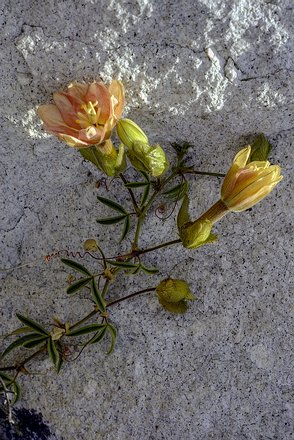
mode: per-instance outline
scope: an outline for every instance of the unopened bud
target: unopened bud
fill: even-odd
[[[98,251],[98,245],[95,239],[88,239],[84,242],[83,247],[85,251],[94,252]]]
[[[126,147],[130,148],[132,147],[134,142],[142,142],[146,144],[148,144],[148,139],[144,132],[143,131],[136,123],[129,119],[120,119],[117,124],[117,133],[121,141]]]

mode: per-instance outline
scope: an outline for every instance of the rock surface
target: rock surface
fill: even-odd
[[[4,268],[18,267],[12,271],[2,271],[0,294],[2,334],[16,328],[15,311],[21,311],[48,325],[52,315],[71,322],[89,309],[89,301],[83,297],[66,298],[65,292],[67,271],[55,260],[47,266],[43,261],[45,255],[60,249],[79,250],[85,238],[95,237],[109,253],[116,252],[115,228],[105,230],[94,221],[104,210],[96,201],[96,194],[106,195],[104,188],[97,189],[95,184],[100,175],[91,165],[85,163],[77,152],[44,133],[34,111],[39,104],[50,102],[53,91],[64,87],[73,80],[122,79],[127,91],[126,115],[139,123],[153,142],[158,142],[170,152],[169,142],[188,141],[195,146],[189,158],[199,169],[220,172],[226,171],[236,151],[262,131],[273,144],[271,159],[283,167],[284,180],[270,196],[252,210],[225,218],[216,228],[220,236],[219,243],[189,252],[178,247],[151,255],[145,260],[162,270],[153,280],[122,277],[120,292],[116,287],[111,293],[113,298],[155,283],[166,276],[185,277],[198,297],[185,316],[173,316],[162,310],[153,295],[143,296],[113,308],[111,318],[120,330],[115,352],[109,356],[104,355],[105,347],[93,346],[74,363],[69,363],[59,377],[49,370],[47,360],[31,367],[40,373],[23,379],[24,390],[22,404],[41,412],[57,434],[65,440],[143,440],[270,439],[285,440],[293,438],[294,397],[293,386],[293,168],[293,2],[289,0],[118,0],[48,1],[30,0],[3,0],[1,8],[1,139],[0,176],[1,236],[0,267]],[[190,179],[194,215],[199,214],[218,198],[220,179],[202,177]],[[177,236],[174,219],[163,222],[151,213],[142,246]]]

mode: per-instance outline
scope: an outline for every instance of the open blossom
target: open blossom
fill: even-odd
[[[272,191],[273,189],[283,178],[280,174],[281,170],[278,165],[272,165],[267,161],[258,161],[248,162],[251,154],[251,146],[248,146],[241,150],[234,158],[233,163],[224,180],[221,190],[221,199],[229,210],[237,212],[245,210],[251,207],[257,203]]]
[[[93,145],[97,145],[101,144],[110,137],[112,130],[121,116],[124,108],[124,88],[120,81],[114,80],[108,87],[101,82],[94,82],[90,84],[78,83],[69,84],[67,91],[54,93],[53,97],[55,104],[42,105],[38,109],[38,114],[44,124],[45,129],[65,141],[68,145],[79,148],[86,148]]]

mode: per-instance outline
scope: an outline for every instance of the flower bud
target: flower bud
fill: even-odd
[[[163,149],[159,145],[151,146],[146,143],[137,141],[127,150],[127,155],[134,168],[140,171],[144,171],[150,174],[154,177],[158,177],[164,173],[167,169],[169,165],[168,160]]]
[[[117,126],[117,133],[122,143],[129,148],[131,148],[132,147],[134,142],[141,142],[147,144],[148,144],[148,139],[144,132],[143,131],[136,123],[129,119],[122,119],[118,121]]]
[[[168,279],[161,281],[156,290],[159,302],[166,310],[175,313],[184,313],[187,309],[186,300],[194,300],[195,298],[191,292],[188,284],[183,280],[174,279],[168,278]]]
[[[184,247],[190,249],[194,249],[206,244],[211,243],[217,240],[217,236],[211,233],[212,228],[212,224],[210,220],[206,219],[200,219],[193,222],[189,222],[184,225],[179,232],[180,232],[180,236],[182,243]]]
[[[95,252],[98,251],[98,245],[95,239],[88,239],[84,242],[83,247],[85,251]]]
[[[221,199],[226,206],[230,211],[239,212],[248,209],[257,203],[272,191],[273,189],[283,178],[280,174],[280,167],[277,165],[272,165],[267,161],[256,161],[250,162],[251,146],[247,146],[236,155],[233,161],[233,163],[224,180],[221,190]]]
[[[85,148],[79,150],[82,156],[86,159],[92,162],[96,167],[109,176],[113,176],[118,174],[124,171],[126,167],[126,160],[124,146],[120,144],[119,150],[117,151],[110,140],[106,140],[102,145]]]

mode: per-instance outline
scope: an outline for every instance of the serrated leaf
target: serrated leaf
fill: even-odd
[[[91,284],[92,290],[93,298],[96,304],[101,312],[104,313],[106,309],[106,305],[99,291],[96,283],[94,279],[93,279]]]
[[[146,273],[147,274],[152,274],[150,275],[158,273],[159,271],[157,268],[153,267],[151,267],[149,268],[141,264],[141,267],[142,271]]]
[[[90,341],[88,341],[87,345],[90,344],[98,343],[99,342],[103,339],[106,334],[107,328],[108,325],[106,324],[103,329],[96,334]]]
[[[255,139],[251,146],[251,154],[249,160],[249,162],[256,161],[265,161],[267,160],[272,147],[267,139],[264,135],[265,134],[259,134]]]
[[[19,399],[21,395],[21,387],[19,383],[15,381],[14,381],[12,385],[13,385],[14,397],[13,402],[12,400],[12,405],[14,405]]]
[[[128,269],[137,268],[138,265],[134,263],[125,262],[121,262],[112,260],[108,260],[108,263],[114,266]]]
[[[47,342],[47,346],[48,354],[56,369],[60,361],[60,354],[57,348],[55,342],[51,339],[53,338],[49,338]]]
[[[125,217],[125,220],[122,233],[120,240],[120,242],[122,242],[128,233],[130,229],[130,217],[129,215]]]
[[[150,192],[150,184],[148,184],[145,188],[142,195],[140,203],[141,208],[146,202]]]
[[[128,215],[128,214],[124,215],[115,217],[111,217],[100,219],[96,219],[97,223],[104,225],[109,225],[118,223],[124,220]]]
[[[36,338],[40,338],[40,334],[38,333],[32,333],[32,334],[24,336],[11,343],[4,351],[1,355],[1,358],[3,358],[14,349],[23,346],[24,343],[31,341],[36,340]]]
[[[140,188],[145,186],[148,185],[148,182],[130,182],[123,185],[127,188]]]
[[[97,196],[97,198],[100,202],[113,209],[123,214],[127,214],[126,210],[120,205],[117,203],[109,199],[103,197]]]
[[[93,278],[92,275],[91,277],[83,278],[70,285],[67,289],[67,294],[73,294],[75,293],[82,288],[88,284]]]
[[[49,334],[40,324],[32,320],[31,318],[25,317],[23,315],[16,313],[17,318],[24,324],[29,327],[36,332],[42,335],[44,335],[48,336]]]
[[[91,276],[92,275],[85,267],[78,263],[74,261],[64,258],[62,258],[61,261],[65,264],[73,269],[74,269],[80,272],[85,275]]]
[[[114,349],[115,344],[117,335],[117,331],[115,327],[112,325],[108,323],[107,329],[109,332],[111,336],[111,344],[109,349],[107,353],[108,354],[110,354]]]
[[[75,329],[66,333],[66,336],[80,336],[88,334],[92,332],[96,332],[101,329],[105,327],[105,324],[91,324]]]

